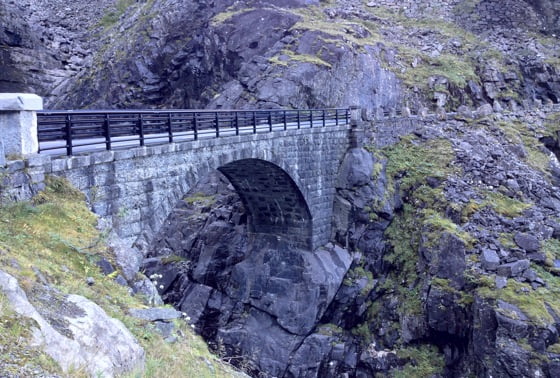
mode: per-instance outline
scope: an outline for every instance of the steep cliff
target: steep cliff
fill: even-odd
[[[280,239],[246,233],[247,215],[239,199],[224,177],[214,176],[200,183],[176,208],[152,244],[144,268],[147,275],[159,274],[159,291],[165,301],[188,313],[199,331],[218,354],[256,376],[302,377],[373,376],[378,373],[407,377],[446,376],[553,377],[559,374],[560,312],[558,305],[560,247],[560,165],[558,161],[558,110],[549,109],[503,114],[479,111],[475,116],[466,111],[449,120],[425,119],[412,123],[397,119],[365,123],[364,148],[350,149],[340,167],[333,223],[333,243],[313,252],[296,250]]]
[[[49,107],[278,107],[307,107],[357,105],[386,111],[407,106],[415,110],[425,106],[455,109],[460,105],[498,104],[503,107],[525,102],[559,102],[558,5],[552,1],[509,0],[505,2],[464,0],[449,0],[436,4],[429,1],[303,1],[289,0],[236,2],[223,0],[184,3],[170,0],[131,1],[125,0],[107,0],[93,10],[80,0],[64,6],[47,2],[9,2],[3,5],[0,17],[7,20],[2,37],[5,90],[22,88],[36,91],[47,97]],[[24,54],[37,58],[24,60]]]

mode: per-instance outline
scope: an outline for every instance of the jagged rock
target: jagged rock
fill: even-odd
[[[507,278],[502,276],[496,276],[495,280],[496,288],[498,289],[502,289],[507,286]]]
[[[491,105],[489,104],[484,104],[477,108],[474,115],[475,115],[475,118],[483,118],[493,114],[494,111]]]
[[[516,244],[527,252],[537,252],[540,248],[540,243],[538,239],[532,235],[523,233],[516,233],[514,236],[514,240]]]
[[[163,321],[177,319],[181,318],[182,313],[171,308],[150,308],[148,309],[130,309],[129,313],[136,318],[153,322],[156,321]]]
[[[364,149],[356,148],[351,150],[346,154],[339,171],[337,187],[345,189],[351,189],[356,186],[362,186],[368,184],[371,180],[374,167],[374,161],[372,155]]]
[[[119,266],[125,278],[129,281],[131,281],[135,279],[143,260],[143,254],[136,248],[131,246],[125,241],[120,240],[117,238],[111,238],[110,244],[118,266]]]
[[[134,294],[139,294],[143,296],[145,303],[149,305],[156,306],[163,305],[163,302],[158,292],[158,290],[152,281],[146,278],[139,280],[135,281],[132,285],[132,289]]]
[[[481,259],[482,264],[484,268],[488,270],[493,271],[497,269],[500,263],[500,259],[497,253],[493,250],[488,249],[484,249],[482,252]]]
[[[104,258],[101,258],[96,264],[101,270],[101,271],[104,275],[108,275],[114,272],[115,270],[113,266],[109,261]]]
[[[41,348],[60,365],[63,371],[67,372],[71,369],[81,368],[93,376],[100,374],[111,377],[117,374],[125,373],[137,368],[142,368],[144,363],[144,350],[120,321],[109,317],[99,306],[83,297],[76,295],[63,296],[59,295],[49,296],[47,303],[34,306],[30,303],[26,295],[12,276],[0,271],[0,287],[17,313],[23,316],[31,318],[36,321],[38,327],[33,330],[33,344]],[[65,303],[52,313],[56,314],[56,320],[50,317],[46,318],[41,314],[41,306],[55,305],[52,298]],[[60,308],[66,308],[62,313],[57,313]],[[47,287],[46,291],[53,290]]]
[[[467,316],[463,307],[459,305],[459,296],[455,293],[431,286],[426,303],[426,311],[429,327],[439,332],[462,337],[466,336],[468,329],[466,320]]]
[[[517,261],[501,265],[497,267],[497,274],[501,276],[508,277],[516,277],[522,274],[530,265],[529,260],[519,260]]]

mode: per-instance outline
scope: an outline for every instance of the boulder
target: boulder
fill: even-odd
[[[497,274],[501,276],[508,277],[516,277],[521,275],[530,265],[530,261],[525,259],[501,265],[497,267]]]
[[[81,296],[71,295],[66,296],[48,293],[54,289],[46,288],[47,296],[61,302],[56,304],[56,312],[51,312],[47,318],[43,316],[41,307],[53,303],[50,299],[48,304],[40,303],[36,307],[30,303],[25,293],[18,284],[16,279],[7,273],[0,271],[0,288],[6,296],[15,312],[22,316],[34,319],[38,326],[32,330],[33,336],[31,344],[44,350],[52,359],[58,363],[64,372],[68,372],[72,369],[83,369],[92,376],[100,376],[110,377],[143,368],[144,362],[144,350],[121,322],[108,316],[98,305]],[[52,319],[53,313],[57,319]]]
[[[493,250],[488,249],[484,249],[482,252],[481,258],[482,266],[486,269],[492,271],[496,270],[500,263],[500,259],[497,253]]]
[[[537,252],[540,248],[540,243],[538,239],[534,236],[529,234],[523,233],[516,233],[514,236],[514,240],[517,245],[521,248],[527,252]]]
[[[339,170],[337,185],[338,188],[350,189],[356,186],[362,186],[370,183],[373,174],[374,166],[374,160],[371,154],[363,148],[354,148],[346,154]]]

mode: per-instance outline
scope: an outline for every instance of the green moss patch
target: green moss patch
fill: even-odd
[[[40,287],[37,271],[54,287],[63,293],[82,295],[102,307],[109,315],[122,321],[146,350],[146,371],[133,373],[129,376],[158,377],[168,376],[227,377],[232,376],[232,370],[209,352],[203,340],[194,334],[187,323],[182,321],[177,324],[181,336],[175,344],[169,344],[152,328],[146,327],[143,321],[127,315],[129,309],[145,307],[140,297],[131,297],[126,288],[116,283],[112,276],[104,276],[94,262],[102,257],[111,260],[112,256],[104,242],[103,234],[96,228],[97,219],[88,209],[83,195],[63,179],[49,176],[46,189],[29,202],[14,203],[0,206],[0,262],[2,269],[16,278],[29,297],[33,298],[33,292]],[[19,317],[11,311],[6,299],[0,294],[0,364],[7,373],[13,368],[16,375],[24,368],[38,366],[45,372],[61,374],[59,367],[42,352],[29,348],[30,332],[33,321]],[[94,277],[95,285],[87,285],[86,277]],[[71,376],[84,376],[82,372],[73,372]],[[55,305],[49,312],[54,314],[57,310]]]
[[[540,266],[533,264],[532,269],[543,279],[547,282],[548,287],[541,287],[535,290],[527,283],[521,283],[512,279],[508,279],[507,286],[501,289],[496,288],[491,277],[488,277],[488,282],[481,282],[477,290],[478,294],[483,297],[503,300],[516,306],[533,322],[537,325],[544,326],[554,323],[554,319],[547,309],[547,305],[558,314],[560,314],[560,278],[556,277],[548,272]]]
[[[412,187],[426,182],[426,178],[431,177],[438,179],[442,179],[459,170],[452,164],[455,157],[454,152],[449,141],[442,139],[434,139],[422,144],[416,141],[411,137],[404,137],[399,144],[384,149],[383,152],[388,159],[387,168],[387,174],[392,177],[400,177],[400,187],[404,192]]]

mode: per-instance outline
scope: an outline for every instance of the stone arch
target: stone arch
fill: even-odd
[[[313,249],[313,225],[312,216],[306,200],[296,183],[286,171],[277,165],[262,159],[248,158],[233,161],[218,167],[219,171],[225,175],[235,188],[250,216],[248,224],[250,232],[266,234],[272,234],[291,241],[294,245],[311,250]]]

